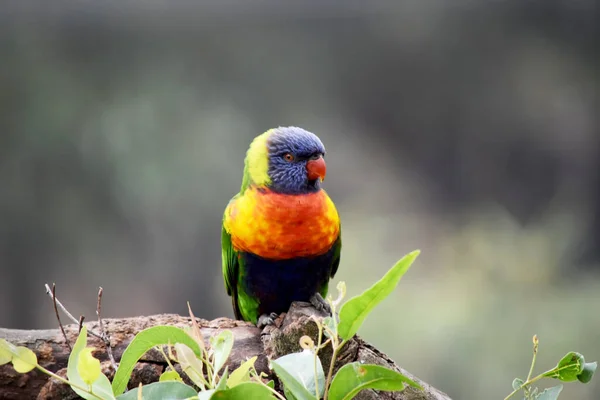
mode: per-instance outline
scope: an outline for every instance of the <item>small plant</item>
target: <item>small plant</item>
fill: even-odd
[[[233,335],[231,331],[225,330],[210,339],[210,346],[206,346],[195,319],[190,311],[192,318],[192,328],[187,330],[171,326],[157,326],[146,329],[137,334],[124,352],[111,385],[107,377],[101,373],[100,361],[91,355],[95,348],[87,347],[87,328],[83,325],[69,358],[67,369],[67,380],[39,365],[35,353],[26,347],[16,346],[0,338],[0,365],[11,362],[18,373],[26,373],[35,368],[68,385],[81,397],[87,400],[156,400],[168,398],[172,400],[194,399],[207,400],[218,390],[222,399],[240,399],[247,395],[253,398],[272,398],[274,383],[265,384],[254,368],[255,357],[244,363],[228,376],[227,368],[219,374],[233,347]],[[131,373],[139,359],[149,350],[154,348],[162,353],[168,365],[166,371],[160,376],[159,381],[125,392]],[[185,374],[200,390],[185,384],[171,362],[178,362]],[[256,378],[260,383],[253,382],[250,376],[250,370]],[[164,345],[168,349],[165,354]]]
[[[379,281],[359,295],[342,304],[347,289],[342,281],[337,285],[338,295],[335,300],[329,295],[327,299],[333,314],[323,319],[311,317],[318,328],[317,343],[305,335],[299,340],[302,351],[285,355],[270,362],[270,366],[281,383],[284,395],[275,390],[275,383],[255,368],[256,356],[247,360],[230,373],[226,365],[235,341],[231,331],[223,330],[205,342],[195,317],[188,304],[192,325],[185,329],[172,326],[155,326],[139,332],[124,351],[111,384],[101,371],[100,362],[92,354],[95,349],[87,346],[87,329],[79,319],[80,333],[68,359],[67,380],[39,365],[35,353],[26,347],[16,346],[0,338],[0,364],[12,363],[17,372],[26,373],[35,368],[68,385],[81,397],[88,400],[156,400],[168,398],[172,400],[247,399],[314,400],[350,400],[362,390],[401,391],[410,386],[418,390],[422,389],[420,385],[399,372],[378,365],[355,362],[344,365],[334,374],[336,361],[347,342],[353,338],[371,311],[392,292],[420,253],[416,250],[401,259]],[[585,383],[590,381],[597,366],[596,362],[586,363],[582,354],[571,352],[561,359],[556,367],[532,378],[538,347],[538,338],[534,336],[533,358],[529,373],[525,381],[517,378],[513,382],[513,391],[504,400],[508,400],[522,390],[526,400],[556,400],[562,389],[560,385],[541,391],[531,385],[543,378],[557,379],[565,382],[578,380]],[[156,382],[125,392],[133,369],[142,356],[151,349],[155,349],[163,355],[168,366]],[[332,357],[326,373],[319,357],[319,352],[328,346],[332,347]],[[71,320],[78,321],[57,301],[54,287],[51,292],[57,314],[57,304],[65,311]],[[173,363],[179,364],[182,372],[193,385],[187,385]],[[104,331],[100,334],[89,331],[108,343],[108,351],[110,343]],[[101,290],[99,291],[97,314],[101,325],[100,310]]]
[[[344,346],[356,333],[370,312],[393,291],[402,277],[410,267],[419,254],[419,251],[414,251],[400,260],[386,273],[384,277],[360,295],[353,297],[341,306],[338,318],[337,311],[345,295],[346,289],[344,282],[340,282],[337,287],[339,295],[336,300],[327,297],[333,314],[322,321],[313,317],[319,331],[317,344],[308,336],[302,337],[300,341],[303,352],[289,354],[271,361],[271,367],[283,384],[287,399],[330,400],[346,400],[351,399],[364,389],[374,389],[382,391],[401,391],[408,385],[421,390],[420,385],[399,372],[381,366],[355,362],[344,365],[333,375],[336,358]],[[332,345],[333,352],[326,376],[317,353],[327,345]],[[328,339],[321,344],[324,334]]]
[[[272,398],[273,384],[264,384],[257,372],[252,379],[249,372],[254,370],[255,357],[243,363],[229,375],[227,367],[223,368],[233,348],[234,339],[231,331],[224,330],[209,339],[209,346],[205,345],[202,333],[190,308],[189,310],[192,323],[192,328],[185,329],[169,326],[158,326],[149,328],[137,334],[124,352],[112,384],[112,389],[118,400],[134,400],[143,395],[143,399],[196,399],[205,400],[210,399],[215,392],[219,391],[219,398],[234,399],[250,396],[254,398]],[[157,382],[144,386],[123,394],[135,365],[144,354],[154,347],[164,356],[168,366]],[[183,383],[183,380],[171,362],[177,362],[185,374],[199,390]],[[167,354],[163,349],[163,345],[168,347]]]
[[[99,360],[92,356],[93,348],[86,346],[88,330],[80,322],[80,333],[70,355],[65,379],[40,366],[34,353],[26,347],[18,347],[0,339],[0,364],[12,362],[16,372],[26,373],[36,368],[56,379],[70,385],[77,394],[85,399],[118,400],[150,400],[168,398],[173,400],[196,399],[200,400],[219,399],[277,398],[282,399],[328,399],[333,400],[350,399],[363,389],[371,388],[386,391],[401,391],[408,385],[419,388],[418,384],[398,372],[376,365],[370,365],[357,362],[345,365],[333,376],[335,361],[341,349],[355,334],[373,308],[393,291],[401,278],[419,254],[416,250],[404,257],[379,281],[363,293],[342,305],[338,317],[337,310],[345,294],[345,285],[342,281],[338,286],[339,295],[335,302],[330,295],[328,299],[333,315],[324,319],[313,318],[319,329],[318,344],[306,336],[301,339],[302,352],[290,354],[271,361],[270,366],[282,383],[285,397],[275,390],[273,381],[267,381],[264,373],[258,373],[255,368],[256,357],[251,358],[230,373],[225,365],[233,347],[234,339],[231,331],[224,330],[211,338],[207,346],[193,314],[189,308],[192,326],[186,329],[170,326],[157,326],[146,329],[137,334],[123,353],[111,384],[106,376],[101,373]],[[136,364],[145,353],[153,348],[159,351],[164,357],[168,366],[157,382],[125,392],[132,372]],[[317,352],[330,344],[333,350],[331,362],[326,376]],[[172,364],[177,362],[185,375],[195,386],[188,386]],[[53,288],[51,298],[64,310],[63,306],[57,300]],[[324,335],[329,338],[323,343]]]
[[[69,357],[67,369],[67,379],[61,377],[46,369],[38,364],[37,357],[33,351],[23,346],[15,346],[3,339],[0,339],[0,365],[12,362],[14,369],[20,373],[26,373],[36,368],[42,372],[49,375],[53,378],[69,385],[77,394],[85,399],[104,400],[111,400],[115,399],[110,382],[106,376],[101,373],[100,363],[98,359],[94,358],[91,353],[95,350],[93,347],[87,347],[87,328],[83,326]]]
[[[597,367],[597,362],[586,363],[583,355],[576,352],[569,352],[561,359],[555,367],[534,377],[532,377],[538,351],[539,343],[537,335],[533,335],[533,358],[527,378],[523,380],[519,378],[514,379],[512,385],[514,390],[503,400],[508,400],[520,391],[523,391],[525,400],[557,400],[563,388],[562,384],[546,389],[540,393],[538,388],[531,385],[544,378],[556,379],[563,382],[578,381],[582,383],[586,383],[590,382]]]

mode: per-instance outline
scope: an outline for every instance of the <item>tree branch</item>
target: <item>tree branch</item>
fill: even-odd
[[[228,329],[233,332],[235,339],[234,347],[228,362],[230,372],[248,358],[257,355],[256,369],[271,374],[268,368],[268,358],[276,358],[294,351],[300,351],[299,338],[307,334],[316,341],[317,327],[309,316],[318,313],[315,309],[300,303],[294,303],[287,314],[282,314],[278,319],[275,326],[268,326],[262,331],[249,323],[222,318],[210,321],[196,318],[206,340],[220,330]],[[14,344],[31,348],[37,355],[39,364],[65,377],[70,349],[66,340],[75,343],[79,328],[78,324],[64,325],[65,337],[59,329],[45,330],[15,330],[0,328],[0,337]],[[361,392],[356,399],[437,400],[452,400],[448,396],[398,366],[384,354],[356,336],[342,351],[336,363],[336,369],[348,362],[357,361],[382,365],[396,370],[419,382],[426,389],[420,392],[409,387],[402,392],[389,393],[366,390]],[[67,386],[36,370],[26,374],[16,374],[11,364],[0,366],[0,399],[78,399],[77,395]],[[171,314],[162,314],[153,316],[118,319],[102,319],[103,330],[97,321],[84,323],[89,330],[104,332],[110,339],[115,360],[120,360],[122,353],[135,334],[144,329],[157,325],[190,326],[190,318]],[[141,382],[145,384],[156,381],[167,365],[159,352],[152,350],[141,359],[133,373],[128,387],[136,387]],[[87,342],[98,349],[93,355],[103,361],[103,371],[111,378],[114,373],[103,339],[90,335]],[[324,365],[328,365],[332,352],[324,350],[319,353]]]

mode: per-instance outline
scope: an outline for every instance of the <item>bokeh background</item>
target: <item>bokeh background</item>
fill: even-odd
[[[343,219],[343,259],[336,280],[346,281],[349,295],[357,294],[379,278],[401,255],[418,248],[423,253],[394,293],[369,318],[359,333],[408,369],[457,399],[501,399],[511,391],[511,379],[528,374],[533,333],[540,337],[539,371],[550,368],[569,350],[581,351],[590,360],[600,360],[600,139],[598,114],[600,14],[595,0],[495,1],[408,0],[399,2],[313,1],[296,2],[224,0],[201,1],[5,1],[0,13],[0,327],[45,328],[57,326],[51,304],[44,291],[44,283],[56,282],[58,295],[74,314],[94,318],[97,288],[104,287],[104,316],[121,317],[169,312],[186,314],[188,299],[198,317],[233,316],[221,281],[220,226],[224,205],[239,188],[245,152],[252,137],[274,126],[298,125],[319,134],[328,149],[328,178],[325,184]],[[600,397],[600,378],[588,385],[566,384],[563,398],[589,400]]]

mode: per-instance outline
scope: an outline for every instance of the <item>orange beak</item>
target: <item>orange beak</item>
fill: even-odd
[[[307,175],[309,180],[315,180],[320,179],[322,182],[325,178],[326,174],[326,165],[325,161],[323,157],[319,157],[318,159],[314,160],[309,160],[306,164]]]

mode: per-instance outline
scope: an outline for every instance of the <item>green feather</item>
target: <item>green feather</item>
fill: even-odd
[[[242,318],[237,300],[238,297],[237,292],[237,281],[240,267],[237,253],[234,249],[231,240],[231,235],[227,232],[223,222],[222,227],[221,245],[222,243],[222,272],[223,274],[225,287],[227,294],[231,296],[235,317],[238,319]],[[241,195],[238,194],[232,198],[230,202],[234,201]]]
[[[243,194],[248,187],[252,184],[259,186],[266,186],[272,181],[268,174],[268,164],[269,160],[267,144],[267,140],[274,130],[272,129],[255,138],[250,145],[245,158],[243,177],[240,194]]]

